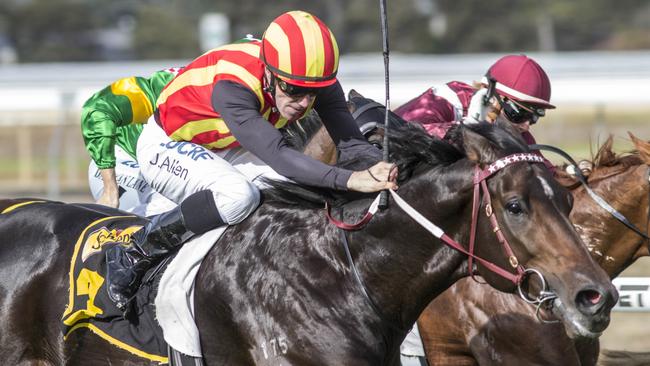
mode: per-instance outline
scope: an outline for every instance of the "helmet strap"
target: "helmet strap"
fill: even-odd
[[[272,71],[267,74],[270,74],[270,78],[267,79],[266,74],[266,72],[264,76],[264,80],[268,82],[268,85],[264,86],[263,90],[266,92],[270,93],[273,98],[275,98],[275,89],[276,87],[275,76]]]

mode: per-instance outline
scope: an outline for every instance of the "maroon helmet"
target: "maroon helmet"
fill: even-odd
[[[530,58],[524,55],[509,55],[503,57],[494,63],[490,68],[486,76],[496,80],[496,90],[498,94],[509,98],[515,101],[545,109],[551,109],[556,107],[550,103],[551,87],[549,79],[547,75],[540,65]]]

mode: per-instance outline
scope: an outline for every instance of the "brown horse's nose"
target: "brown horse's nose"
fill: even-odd
[[[592,316],[598,314],[603,311],[607,311],[613,307],[617,300],[618,296],[616,292],[603,289],[598,289],[590,288],[588,289],[584,289],[578,292],[576,296],[576,302],[578,310],[585,315]]]

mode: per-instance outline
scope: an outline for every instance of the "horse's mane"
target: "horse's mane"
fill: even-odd
[[[593,168],[596,169],[606,167],[611,167],[619,165],[625,169],[631,166],[637,165],[643,162],[637,150],[621,153],[615,153],[612,148],[613,146],[613,136],[609,135],[608,139],[599,147],[596,154],[592,158]]]
[[[592,153],[591,159],[585,159],[578,162],[579,166],[586,162],[588,172],[586,174],[588,180],[595,178],[593,173],[599,170],[606,172],[601,169],[617,167],[622,172],[631,167],[645,163],[640,153],[650,154],[650,149],[642,152],[635,150],[619,153],[613,152],[613,135],[609,135],[607,139],[599,146],[595,154]],[[566,162],[557,166],[556,175],[556,179],[566,188],[573,189],[580,185],[578,179],[565,171],[568,165]]]
[[[448,134],[448,138],[443,140],[428,134],[419,124],[409,123],[404,126],[389,131],[390,151],[390,161],[397,165],[400,173],[398,180],[400,184],[404,182],[426,170],[450,165],[466,157],[465,152],[460,148],[463,144],[463,129],[467,129],[483,137],[504,154],[530,151],[524,141],[507,130],[505,124],[497,124],[481,123],[468,126],[464,125],[455,126]],[[312,187],[291,182],[275,181],[266,180],[270,188],[264,190],[264,202],[276,202],[313,208],[322,207],[326,201],[335,206],[341,205],[357,199],[368,198],[372,195],[353,192],[345,192],[328,189]],[[362,157],[358,160],[337,163],[338,167],[354,170],[360,165],[371,166],[376,161],[369,161],[367,157]]]

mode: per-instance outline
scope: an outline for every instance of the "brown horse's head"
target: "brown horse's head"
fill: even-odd
[[[637,150],[629,154],[616,155],[612,150],[613,141],[612,136],[601,146],[592,161],[582,165],[587,169],[589,186],[595,193],[613,206],[636,227],[647,234],[649,216],[648,207],[650,199],[650,143],[641,140],[629,134]],[[580,206],[576,204],[571,212],[571,219],[576,228],[592,256],[605,270],[613,278],[639,258],[650,255],[647,240],[620,222],[612,215],[591,199],[584,187],[578,185],[572,192],[576,202],[580,202]]]
[[[548,290],[557,296],[553,301],[553,311],[565,324],[570,333],[576,336],[594,337],[604,330],[609,322],[609,313],[617,299],[616,291],[605,274],[590,257],[583,243],[568,218],[572,202],[570,192],[556,182],[543,164],[531,164],[525,168],[514,169],[514,165],[503,169],[487,181],[492,199],[492,209],[495,213],[500,230],[510,244],[517,262],[528,269],[534,269],[544,277],[548,285]],[[481,167],[491,163],[510,153],[495,148],[494,142],[472,136],[472,132],[464,128],[463,143],[468,157]],[[479,242],[476,250],[482,257],[491,258],[505,268],[513,268],[513,260],[507,261],[502,248],[483,245]],[[510,285],[480,264],[479,271],[493,286],[503,290],[513,290]],[[478,238],[487,238],[495,235],[486,215],[481,213],[478,220],[484,222],[479,227]],[[539,275],[531,275],[522,287],[523,292],[537,293],[540,289]]]

